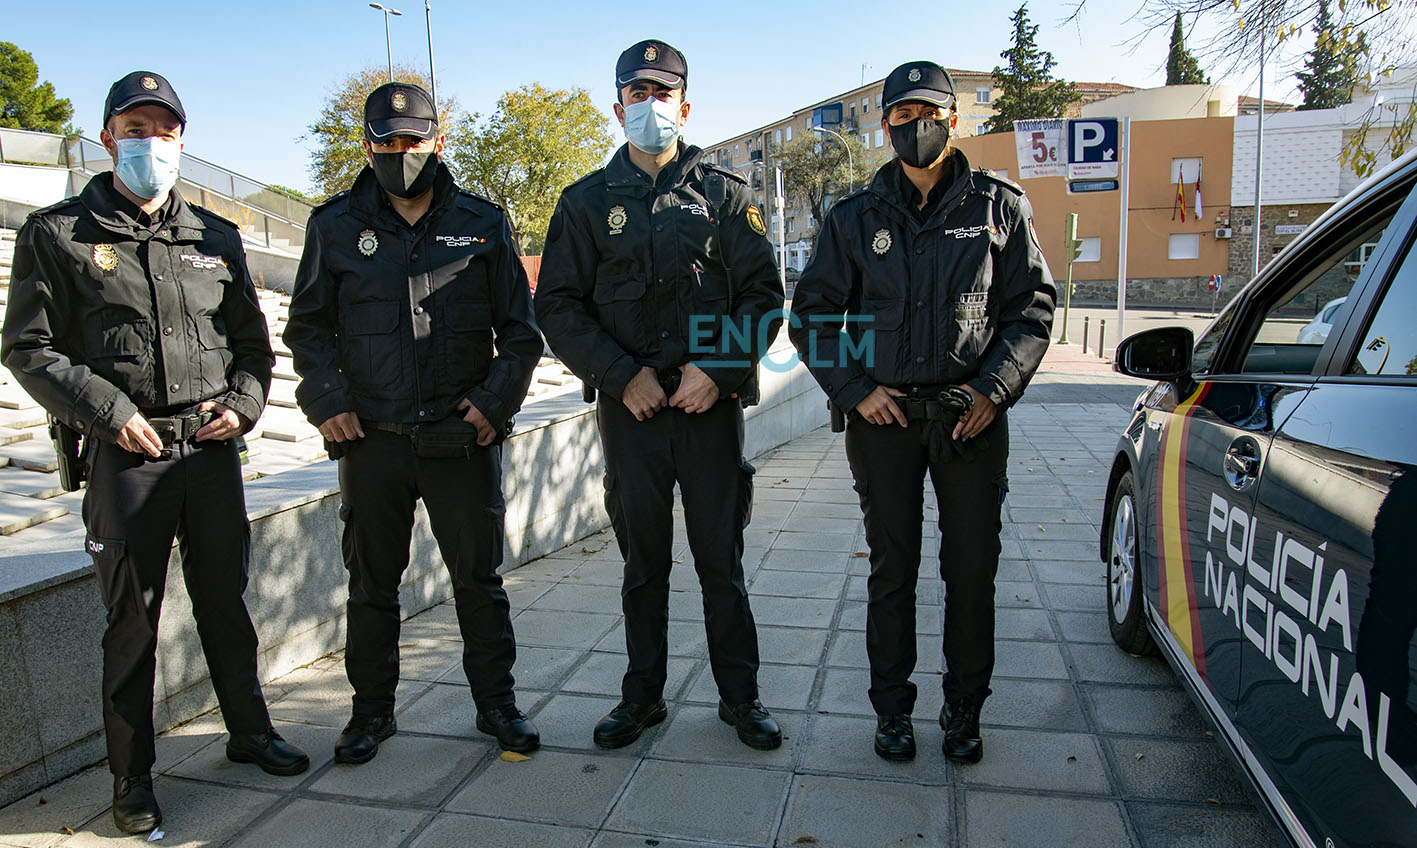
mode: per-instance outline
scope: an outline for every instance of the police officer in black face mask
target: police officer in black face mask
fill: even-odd
[[[908,679],[916,664],[915,593],[921,546],[922,480],[928,471],[938,502],[940,572],[945,584],[943,752],[951,759],[975,763],[983,755],[978,722],[993,668],[994,582],[1000,548],[1000,510],[1006,489],[1007,433],[1004,411],[1018,400],[1047,348],[1055,298],[1053,282],[1033,232],[1031,207],[1016,184],[975,169],[948,142],[957,120],[953,83],[946,70],[931,62],[911,62],[894,69],[883,85],[883,123],[898,157],[881,168],[868,187],[842,200],[831,211],[794,295],[792,338],[830,399],[849,414],[845,447],[861,503],[870,553],[867,647],[871,670],[870,698],[879,718],[874,750],[887,760],[909,760],[916,753],[910,716],[917,692]]]
[[[235,437],[251,427],[264,407],[274,359],[237,228],[226,220],[187,202],[175,191],[187,114],[169,82],[157,73],[136,71],[112,85],[105,104],[101,139],[116,167],[91,179],[80,195],[34,213],[19,232],[3,334],[3,360],[22,386],[58,420],[83,436],[89,478],[83,504],[86,544],[109,618],[103,640],[103,713],[110,769],[115,776],[113,819],[126,834],[153,830],[162,820],[149,773],[154,760],[153,696],[159,619],[174,534],[204,653],[228,731],[227,757],[288,776],[308,769],[309,758],[273,731],[257,676],[257,637],[242,598],[247,579],[249,536]]]
[[[422,498],[451,579],[464,648],[464,666],[477,709],[476,727],[510,750],[526,753],[539,747],[539,733],[516,706],[511,671],[516,655],[508,602],[497,568],[503,563],[502,441],[525,395],[542,349],[518,247],[501,207],[458,188],[439,156],[444,141],[430,96],[416,85],[391,82],[370,93],[364,108],[365,151],[370,163],[347,192],[337,195],[312,212],[284,336],[301,379],[296,399],[340,462],[344,559],[350,573],[346,670],[354,690],[353,716],[335,745],[336,762],[366,763],[396,730],[393,714],[398,677],[399,583],[408,561],[416,501]]]
[[[669,582],[672,552],[672,501],[676,481],[682,492],[690,548],[702,588],[711,667],[721,695],[719,714],[748,746],[770,750],[781,743],[780,729],[758,700],[756,632],[742,570],[743,533],[751,501],[753,468],[742,459],[742,401],[755,388],[754,369],[774,331],[783,296],[762,216],[741,177],[703,162],[701,150],[679,140],[680,129],[689,112],[686,63],[680,51],[653,39],[627,48],[616,65],[616,111],[629,139],[606,166],[564,190],[549,228],[535,303],[550,346],[577,375],[601,392],[597,415],[606,461],[606,504],[625,563],[623,598],[629,667],[623,679],[622,702],[594,728],[594,742],[603,747],[622,747],[667,716],[662,694],[666,679]],[[728,342],[725,324],[752,338],[748,347]]]

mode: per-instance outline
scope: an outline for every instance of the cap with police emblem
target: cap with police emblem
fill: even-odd
[[[686,87],[687,78],[687,63],[683,54],[678,50],[660,40],[647,40],[638,43],[625,50],[618,59],[616,69],[616,84],[617,90],[640,80],[652,80],[673,89]]]
[[[367,97],[364,108],[364,133],[367,140],[374,141],[385,141],[399,135],[413,136],[422,139],[432,139],[437,133],[437,113],[429,94],[419,86],[411,83],[391,82],[377,88]]]
[[[164,106],[176,116],[184,128],[187,121],[185,111],[175,91],[167,80],[159,74],[148,71],[135,71],[126,75],[111,86],[105,102],[103,125],[112,117],[142,104],[156,104]]]
[[[950,109],[955,103],[955,85],[949,73],[939,65],[927,60],[902,64],[891,72],[883,83],[883,110],[889,110],[893,105],[907,101],[919,101]]]

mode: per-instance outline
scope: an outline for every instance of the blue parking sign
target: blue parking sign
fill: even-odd
[[[1119,139],[1119,121],[1115,118],[1098,118],[1094,119],[1069,119],[1067,129],[1068,179],[1115,178],[1119,176],[1118,160],[1120,156]]]

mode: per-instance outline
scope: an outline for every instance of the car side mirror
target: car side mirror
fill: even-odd
[[[1157,380],[1180,384],[1190,384],[1194,337],[1192,331],[1185,327],[1163,327],[1142,332],[1129,337],[1117,347],[1113,370],[1126,375],[1151,380]]]

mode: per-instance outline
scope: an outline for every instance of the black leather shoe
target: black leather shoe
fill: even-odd
[[[536,750],[541,746],[539,732],[530,720],[512,703],[491,708],[485,711],[479,711],[476,718],[476,728],[481,732],[496,737],[503,750],[526,754]]]
[[[665,702],[661,700],[653,704],[638,704],[622,701],[595,725],[593,736],[596,745],[605,748],[619,748],[631,744],[648,728],[662,722],[668,716]]]
[[[908,714],[894,714],[877,717],[877,727],[874,737],[874,749],[876,754],[887,761],[898,762],[914,760],[916,751],[912,720]]]
[[[942,750],[950,760],[967,763],[978,763],[982,758],[982,743],[979,725],[980,712],[985,695],[975,694],[947,701],[940,715],[940,723],[945,732]]]
[[[138,834],[152,831],[162,823],[162,814],[156,800],[150,774],[123,777],[115,776],[112,813],[115,824],[120,831],[129,834]]]
[[[721,720],[735,727],[739,740],[750,747],[761,750],[772,750],[780,746],[782,737],[779,726],[759,701],[747,702],[730,706],[721,700],[718,707],[718,713]]]
[[[334,753],[334,758],[337,763],[354,764],[362,764],[372,759],[377,753],[380,743],[394,735],[397,730],[396,722],[392,716],[356,716],[349,721],[336,742]]]
[[[227,760],[238,763],[254,763],[269,775],[287,776],[300,774],[309,768],[309,757],[303,752],[287,742],[272,728],[260,734],[231,734],[226,745]]]

